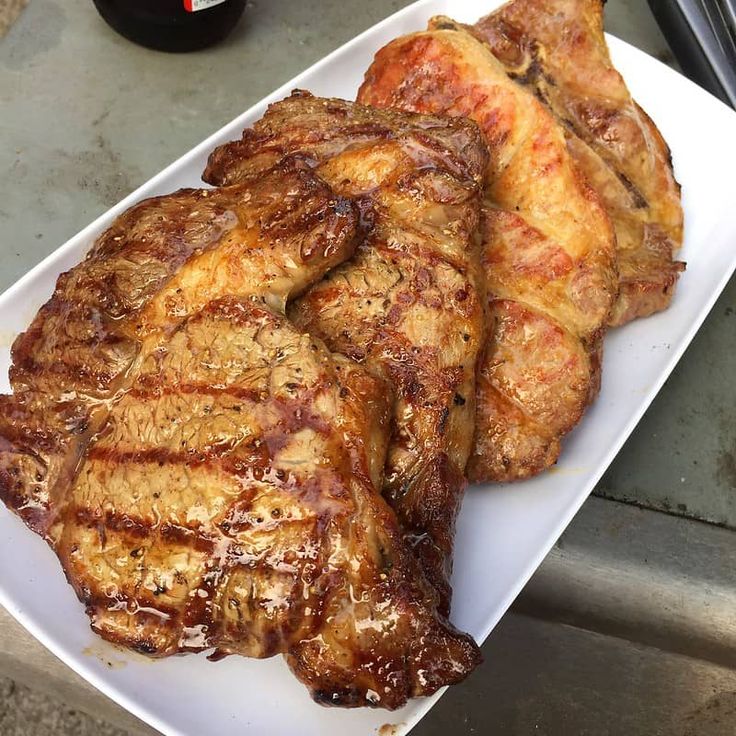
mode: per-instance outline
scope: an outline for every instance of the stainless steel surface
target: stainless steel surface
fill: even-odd
[[[682,14],[686,19],[703,51],[732,106],[736,106],[736,68],[734,61],[733,42],[724,23],[720,19],[720,14],[713,0],[675,0]]]
[[[736,46],[733,38],[731,34],[730,24],[732,17],[726,2],[723,0],[716,0],[713,2],[708,2],[700,0],[700,4],[707,18],[711,29],[718,43],[718,47],[723,55],[726,65],[731,68],[736,67]]]
[[[727,26],[733,42],[736,43],[736,2],[733,0],[716,0],[723,18]]]
[[[452,689],[415,731],[425,736],[449,733],[650,736],[724,736],[736,733],[736,571],[733,532],[698,520],[736,526],[736,395],[731,355],[736,355],[736,281],[732,281],[695,341],[642,422],[600,484],[599,493],[643,507],[592,498],[484,647],[486,663],[466,684]],[[223,46],[188,56],[171,56],[138,48],[113,33],[85,0],[33,0],[0,46],[0,255],[1,290],[104,210],[200,140],[312,62],[402,5],[403,0],[309,0],[257,0],[249,5],[243,23]],[[0,611],[0,671],[139,734],[152,732],[83,682]],[[608,0],[607,29],[670,64],[673,60],[643,0]]]

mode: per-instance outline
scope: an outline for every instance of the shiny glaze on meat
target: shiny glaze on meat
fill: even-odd
[[[673,260],[682,242],[683,215],[680,200],[680,188],[673,175],[670,152],[656,126],[632,98],[621,75],[613,68],[603,30],[603,0],[513,0],[478,22],[473,30],[487,43],[512,78],[531,89],[565,127],[570,152],[606,206],[615,226],[621,286],[620,295],[610,319],[613,326],[666,309],[672,299],[679,274],[685,265]]]
[[[573,428],[598,390],[602,336],[618,289],[612,226],[598,198],[578,172],[566,148],[563,131],[549,112],[528,92],[510,80],[486,46],[453,21],[442,17],[431,20],[429,31],[398,38],[379,51],[359,92],[359,101],[381,107],[395,107],[414,111],[468,116],[478,123],[490,148],[483,230],[484,238],[482,259],[491,316],[495,325],[479,376],[475,444],[466,470],[471,481],[510,480],[532,476],[556,461],[562,437]]]
[[[385,112],[342,101],[320,99],[301,93],[271,106],[264,117],[242,139],[219,148],[212,155],[204,179],[215,184],[229,183],[271,164],[286,154],[299,154],[312,162],[320,176],[342,195],[361,197],[372,228],[352,260],[336,269],[292,305],[289,314],[296,324],[325,340],[329,348],[364,363],[386,378],[397,394],[384,490],[433,585],[440,591],[444,613],[450,609],[449,577],[455,520],[464,487],[463,471],[471,448],[476,392],[475,376],[484,330],[476,233],[478,222],[480,185],[487,157],[479,132],[471,122]]]
[[[104,233],[81,264],[59,277],[54,295],[39,311],[29,328],[13,344],[10,380],[15,395],[0,397],[0,418],[3,441],[0,447],[0,486],[6,499],[35,531],[52,539],[59,506],[87,442],[105,420],[111,399],[126,386],[144,339],[164,339],[165,331],[212,299],[225,294],[263,294],[277,310],[333,265],[345,259],[356,245],[357,213],[351,201],[331,199],[331,193],[320,181],[297,165],[287,164],[283,170],[270,173],[261,185],[252,183],[217,195],[203,190],[185,190],[133,206]],[[300,261],[294,261],[294,240],[301,242]],[[245,248],[251,257],[245,261],[238,256]]]
[[[155,657],[214,648],[214,658],[235,653],[258,658],[284,653],[294,673],[322,704],[392,708],[464,677],[479,659],[476,645],[437,615],[437,594],[425,581],[392,512],[379,493],[389,432],[390,391],[380,380],[295,327],[284,316],[285,303],[353,253],[359,228],[359,210],[351,200],[338,196],[298,161],[288,161],[256,178],[219,190],[187,190],[142,202],[123,214],[99,239],[84,262],[60,277],[55,294],[13,347],[12,396],[3,397],[0,419],[0,491],[4,501],[53,546],[97,633],[111,641]]]

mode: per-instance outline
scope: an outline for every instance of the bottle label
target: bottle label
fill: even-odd
[[[219,5],[227,0],[183,0],[185,10],[189,12],[194,12],[206,9],[216,5]]]

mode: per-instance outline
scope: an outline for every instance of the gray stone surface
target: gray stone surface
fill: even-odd
[[[33,0],[0,46],[0,130],[4,139],[0,151],[1,190],[0,219],[3,255],[0,291],[109,207],[189,149],[290,78],[360,32],[407,3],[402,0],[376,0],[367,3],[354,0],[252,0],[240,24],[223,45],[189,55],[170,55],[135,46],[111,30],[100,18],[90,0]]]
[[[9,736],[127,736],[127,732],[82,712],[72,709],[62,702],[43,693],[20,684],[8,678],[0,678],[0,735]]]

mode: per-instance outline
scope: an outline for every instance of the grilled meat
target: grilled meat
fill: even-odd
[[[618,287],[612,226],[599,200],[576,169],[566,147],[563,131],[548,111],[528,91],[511,81],[486,46],[449,18],[435,18],[428,31],[399,38],[380,50],[367,73],[358,98],[364,104],[470,117],[480,125],[490,149],[484,217],[483,265],[491,315],[496,324],[479,377],[475,443],[467,471],[473,481],[518,479],[536,474],[557,460],[561,439],[578,421],[599,387],[601,340]]]
[[[331,349],[364,363],[386,379],[397,393],[384,490],[428,576],[441,595],[443,612],[450,610],[449,578],[455,520],[464,486],[463,472],[470,451],[475,408],[475,376],[484,330],[477,241],[480,184],[487,156],[478,130],[471,122],[381,111],[338,100],[318,99],[306,93],[298,93],[269,107],[265,116],[240,139],[221,147],[211,155],[204,179],[214,184],[228,184],[261,170],[286,155],[302,155],[339,194],[361,198],[373,226],[352,260],[335,269],[293,304],[288,314],[297,325],[322,338]]]
[[[58,511],[68,499],[69,483],[87,443],[104,423],[110,399],[126,387],[143,340],[171,327],[212,299],[222,295],[261,293],[277,308],[350,253],[354,245],[358,218],[352,204],[344,199],[331,204],[329,191],[306,172],[290,167],[271,174],[260,188],[252,185],[214,197],[210,192],[188,190],[133,206],[104,233],[83,262],[59,278],[53,298],[41,308],[30,327],[13,344],[10,380],[15,396],[0,398],[2,429],[2,488],[9,502],[35,531],[54,540]],[[245,262],[238,257],[246,245],[240,239],[233,241],[233,232],[242,233],[254,246]],[[304,238],[303,255],[294,263],[292,238]],[[245,221],[241,228],[235,208],[240,207]],[[265,218],[259,230],[257,216]]]
[[[615,226],[621,290],[610,321],[614,326],[668,308],[679,276],[685,265],[672,260],[682,242],[683,215],[680,200],[680,189],[673,175],[670,152],[656,126],[632,98],[621,75],[613,68],[603,30],[603,0],[513,0],[477,23],[473,31],[486,42],[512,78],[526,86],[549,108],[565,128],[570,152],[605,205]]]
[[[393,514],[378,492],[389,435],[390,390],[374,376],[295,327],[284,317],[284,304],[352,253],[360,226],[356,203],[335,193],[298,161],[287,162],[220,191],[188,190],[142,202],[125,213],[101,236],[84,262],[59,278],[55,294],[13,346],[13,396],[2,396],[0,422],[0,492],[4,501],[52,545],[99,635],[155,657],[214,648],[216,657],[234,653],[263,658],[280,652],[319,702],[392,708],[464,677],[479,659],[476,645],[437,614],[437,594],[425,581]]]

